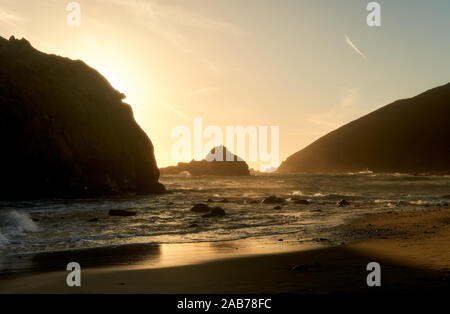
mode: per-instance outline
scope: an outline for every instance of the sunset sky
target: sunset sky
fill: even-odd
[[[12,35],[29,40],[34,47],[45,52],[82,60],[102,73],[114,87],[127,95],[126,102],[132,105],[136,120],[152,139],[159,167],[176,164],[170,153],[175,140],[171,137],[172,129],[180,124],[193,128],[193,118],[202,118],[204,125],[280,126],[280,161],[336,128],[399,98],[411,97],[426,90],[449,82],[450,58],[450,0],[377,1],[381,4],[382,27],[369,27],[366,23],[368,1],[356,0],[341,1],[295,0],[290,1],[246,0],[79,0],[81,7],[81,27],[69,27],[66,23],[66,0],[0,0],[0,36],[8,38]],[[259,163],[250,163],[257,168]]]

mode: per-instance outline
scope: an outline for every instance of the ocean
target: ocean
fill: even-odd
[[[253,175],[248,177],[181,176],[168,176],[160,179],[171,193],[163,195],[129,195],[113,198],[77,199],[53,199],[13,202],[0,202],[0,255],[13,255],[147,243],[158,244],[216,242],[261,237],[271,237],[304,243],[322,241],[333,243],[340,241],[338,229],[341,225],[366,213],[415,209],[433,206],[447,208],[450,197],[450,176],[419,176],[396,174],[376,174],[365,172],[336,175],[278,174]],[[202,218],[200,214],[189,211],[195,203],[205,202],[212,198],[211,206],[219,206],[227,212],[223,217]],[[275,210],[276,204],[262,204],[262,200],[271,194],[286,199],[286,204]],[[109,209],[121,209],[137,211],[137,215],[130,217],[113,217],[108,215]],[[298,205],[291,202],[291,198],[309,199],[310,205]],[[342,199],[347,200],[351,205],[339,208],[336,203]],[[93,218],[98,218],[97,222],[88,222]]]

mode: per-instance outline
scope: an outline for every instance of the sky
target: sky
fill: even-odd
[[[79,0],[81,11],[80,27],[67,26],[67,0],[0,0],[0,36],[8,38],[12,35],[29,40],[34,47],[45,52],[82,60],[102,73],[114,87],[128,97],[124,100],[132,106],[136,120],[154,143],[157,162],[160,167],[177,164],[171,152],[178,139],[172,138],[172,130],[181,125],[193,130],[195,118],[201,118],[204,127],[211,125],[225,130],[226,126],[279,126],[279,162],[334,129],[395,100],[410,97],[429,89],[449,82],[450,56],[450,0],[403,0],[377,1],[381,8],[381,27],[369,27],[366,21],[368,0],[283,0]],[[256,169],[263,167],[260,160],[249,163]]]

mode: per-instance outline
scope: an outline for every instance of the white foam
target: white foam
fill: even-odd
[[[35,232],[39,231],[39,228],[37,224],[30,218],[28,214],[14,210],[14,211],[9,212],[7,217],[6,219],[8,228],[15,228],[17,232],[22,233],[31,232]]]
[[[422,200],[419,200],[415,201],[410,201],[410,204],[417,205],[430,205],[430,203],[426,201]]]
[[[0,232],[0,249],[6,247],[6,246],[9,242],[7,238],[1,233],[1,230]]]

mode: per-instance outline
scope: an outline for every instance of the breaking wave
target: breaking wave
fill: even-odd
[[[7,238],[1,233],[1,230],[0,233],[0,249],[4,248],[9,242]]]
[[[9,212],[6,218],[6,225],[8,229],[12,229],[17,232],[20,233],[36,232],[40,230],[37,224],[32,220],[28,214],[21,212],[13,210],[13,211]]]

